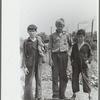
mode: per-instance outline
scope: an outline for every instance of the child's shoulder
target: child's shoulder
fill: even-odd
[[[88,42],[84,42],[84,45],[90,47],[90,44]]]
[[[50,37],[51,39],[55,39],[58,35],[57,36],[57,32],[55,32],[51,34]]]
[[[30,41],[30,39],[28,38],[24,40],[24,44],[28,44]]]
[[[52,36],[57,35],[57,32],[55,32],[50,35]]]
[[[77,42],[72,45],[72,49],[75,49],[76,50],[78,46]]]
[[[76,43],[73,44],[73,47],[78,45],[77,41]]]

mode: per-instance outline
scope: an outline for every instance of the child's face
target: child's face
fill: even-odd
[[[82,34],[77,36],[78,42],[78,43],[82,43],[84,40],[85,36],[83,36]]]
[[[58,24],[56,27],[58,32],[62,32],[62,31],[64,27],[64,25],[62,24]]]
[[[34,30],[28,30],[28,32],[31,38],[34,38],[36,35],[36,31]]]

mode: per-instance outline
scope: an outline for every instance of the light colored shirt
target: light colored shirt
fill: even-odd
[[[64,31],[61,33],[59,35],[57,31],[50,36],[49,46],[48,46],[50,50],[51,48],[52,52],[64,52],[69,50],[69,46],[71,46],[71,39],[69,35],[67,35],[69,34]]]

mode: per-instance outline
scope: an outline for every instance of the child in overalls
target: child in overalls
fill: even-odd
[[[89,72],[88,64],[90,64],[92,59],[92,51],[90,45],[84,41],[85,37],[85,31],[83,29],[79,29],[81,30],[78,30],[77,35],[77,41],[78,39],[77,43],[74,44],[72,48],[71,58],[72,66],[72,85],[73,95],[71,99],[71,100],[75,100],[76,94],[77,91],[78,93],[79,89],[79,74],[81,73],[83,81],[83,90],[85,93],[89,93],[89,99],[90,97],[90,93],[91,91],[89,81],[88,71]]]
[[[21,66],[24,66],[25,76],[25,83],[24,96],[24,100],[33,100],[32,85],[32,81],[35,73],[36,85],[35,100],[40,100],[42,99],[42,95],[41,82],[41,72],[42,68],[41,63],[42,65],[42,59],[44,55],[44,44],[42,42],[40,37],[39,36],[37,37],[36,38],[37,26],[33,25],[29,25],[27,29],[29,36],[29,37],[24,43],[23,47],[24,51],[23,56],[23,65]]]

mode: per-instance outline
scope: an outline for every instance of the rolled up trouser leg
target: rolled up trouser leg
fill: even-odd
[[[88,73],[89,69],[87,68],[85,69],[83,69],[82,72],[83,84],[83,91],[86,93],[90,93],[91,91],[89,82],[89,78]]]

